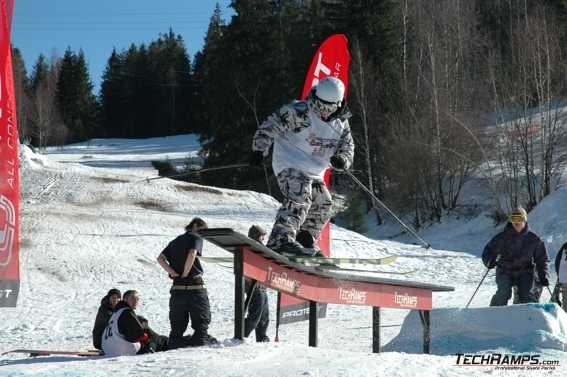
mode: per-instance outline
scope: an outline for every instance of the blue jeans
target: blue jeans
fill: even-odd
[[[256,340],[258,342],[266,341],[267,336],[266,333],[269,323],[269,318],[268,297],[265,288],[257,285],[254,290],[249,304],[247,317],[245,319],[245,337],[248,337],[253,330],[255,330]]]

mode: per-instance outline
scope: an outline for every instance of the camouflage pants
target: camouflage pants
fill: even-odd
[[[295,241],[296,235],[300,230],[308,232],[315,240],[317,240],[323,226],[329,219],[331,215],[332,199],[329,191],[321,181],[315,181],[305,174],[298,170],[289,168],[280,172],[277,177],[279,186],[284,198],[281,206],[278,211],[274,225],[267,246],[273,248],[281,245],[287,242],[291,242]]]

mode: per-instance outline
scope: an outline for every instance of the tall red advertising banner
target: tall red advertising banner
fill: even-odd
[[[19,144],[12,69],[10,37],[14,0],[0,0],[0,307],[16,307],[19,288],[19,172],[18,150]]]
[[[348,49],[348,41],[345,35],[341,34],[335,34],[326,39],[315,53],[308,71],[301,95],[301,99],[306,99],[311,89],[315,85],[323,78],[329,76],[334,76],[338,78],[343,82],[348,94],[348,74],[350,62],[350,55]],[[291,323],[308,319],[309,311],[309,306],[306,302],[285,294],[281,294],[279,305],[279,324]],[[325,255],[330,256],[331,243],[330,232],[330,226],[328,222],[323,229],[318,243]],[[329,168],[324,175],[325,184],[330,188],[331,171]],[[319,316],[325,316],[326,305],[319,305]]]

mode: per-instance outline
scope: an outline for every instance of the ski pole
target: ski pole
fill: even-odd
[[[170,175],[147,178],[143,180],[147,182],[160,179],[167,178],[176,178],[188,175],[206,172],[222,170],[229,169],[245,167],[251,166],[247,163],[241,163],[239,164],[235,164],[217,167],[195,170],[182,173],[178,173]]]
[[[279,343],[279,328],[280,324],[281,308],[281,292],[278,291],[277,296],[276,318],[276,328],[274,341]]]
[[[247,295],[244,306],[244,313],[247,313],[252,297],[256,288],[257,282],[256,280],[252,280],[250,287],[247,293]]]
[[[357,178],[348,170],[340,171],[346,173],[355,183],[359,185],[361,189],[365,191],[371,198],[373,202],[377,203],[385,210],[405,229],[409,232],[424,245],[426,249],[430,249],[431,245],[417,234],[414,230],[407,225],[381,201]]]
[[[547,289],[550,295],[550,302],[553,303],[554,301],[554,295],[552,291],[550,290],[549,286],[546,286]]]
[[[484,275],[478,285],[476,289],[468,302],[465,307],[465,308],[469,308],[468,307],[472,301],[477,292],[482,284],[487,275],[490,270],[488,267]]]
[[[559,297],[559,278],[557,278],[557,280],[555,284],[554,289],[552,292],[551,301],[549,302],[554,302],[560,305],[561,306],[560,300]]]

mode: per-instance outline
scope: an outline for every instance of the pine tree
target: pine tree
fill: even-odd
[[[56,58],[52,59],[52,64],[48,65],[43,55],[40,54],[34,65],[30,80],[29,97],[29,127],[31,144],[41,148],[51,144],[60,144],[66,142],[67,131],[61,120],[56,101],[56,89],[59,73],[60,66],[59,62]]]
[[[24,60],[19,49],[13,47],[12,50],[13,73],[16,102],[17,123],[20,142],[27,143],[31,142],[31,128],[29,122],[29,113],[30,109],[29,98],[30,86],[27,74]]]
[[[127,101],[125,97],[125,82],[124,63],[122,54],[117,53],[116,49],[113,49],[102,76],[100,93],[101,113],[102,129],[105,136],[112,137],[118,137],[123,136],[123,129],[125,109]]]
[[[40,83],[45,82],[47,78],[49,70],[49,67],[47,63],[43,54],[40,54],[37,59],[33,67],[31,76],[30,81],[30,89],[33,93],[39,87]]]
[[[293,69],[292,58],[295,47],[289,44],[289,35],[295,31],[289,27],[294,21],[286,15],[298,15],[292,7],[301,8],[296,1],[234,0],[231,5],[236,13],[231,22],[224,30],[214,54],[205,54],[199,64],[199,68],[205,73],[203,82],[206,88],[202,91],[209,94],[202,99],[207,102],[204,107],[207,111],[203,120],[203,127],[208,129],[204,135],[205,141],[203,154],[207,156],[206,166],[218,166],[239,161],[246,161],[250,152],[252,137],[258,126],[270,113],[299,96],[306,68],[304,66],[299,79]],[[257,169],[246,169],[239,172],[228,183],[226,175],[217,175],[209,174],[206,178],[208,183],[250,188],[251,183],[256,189],[267,190],[265,183],[260,188],[258,183],[265,182],[263,170]]]
[[[96,113],[97,109],[96,100],[92,92],[93,86],[90,79],[86,62],[82,49],[76,55],[69,47],[66,51],[62,60],[56,95],[58,107],[64,123],[70,132],[70,142],[82,141],[87,139],[96,133]]]

